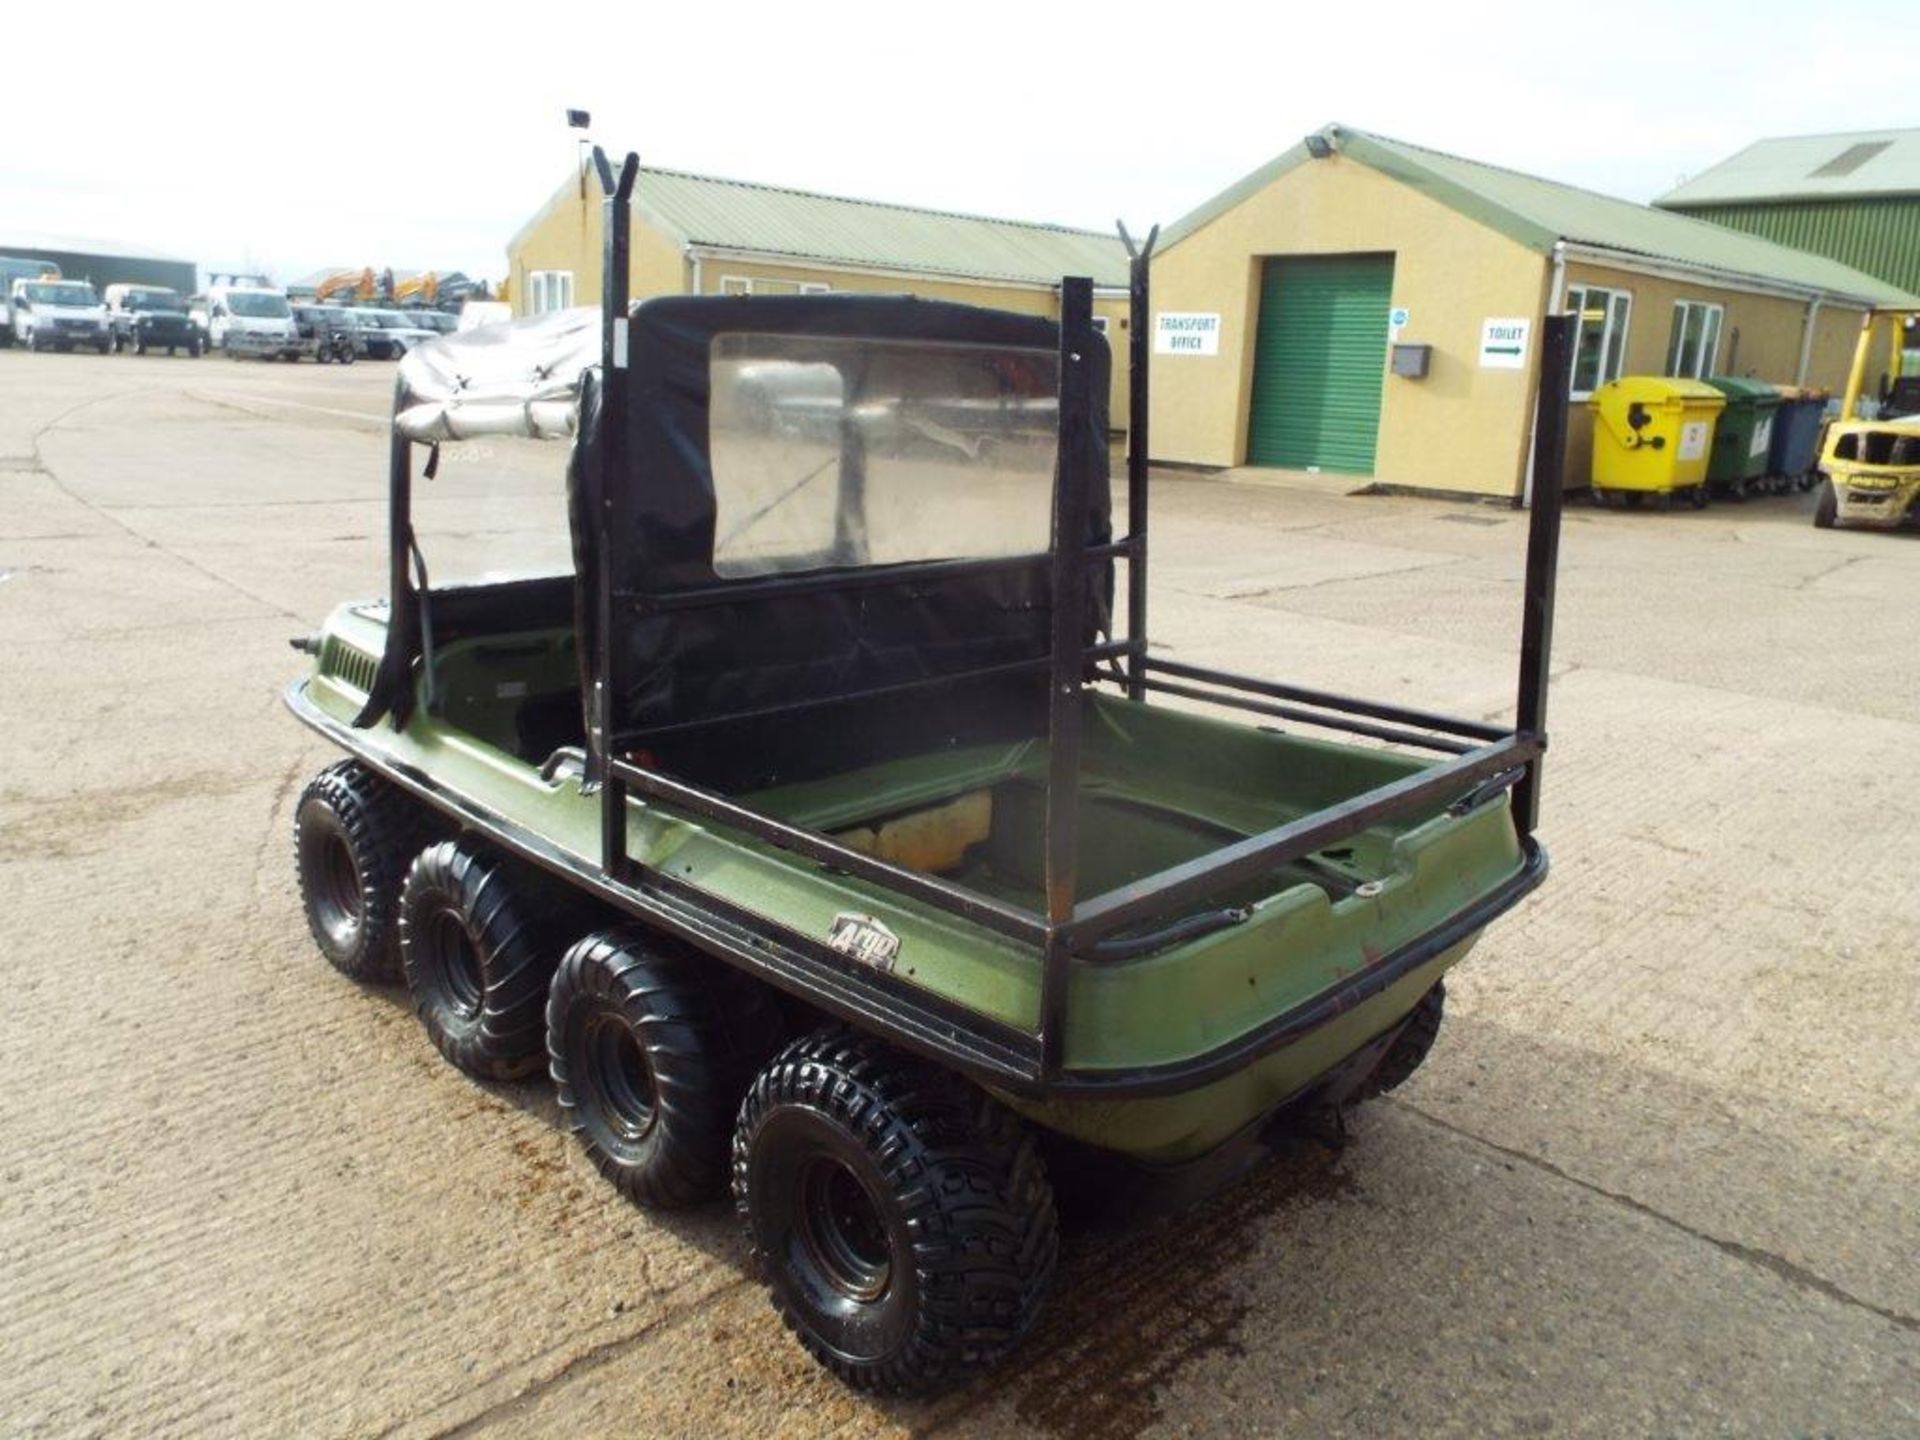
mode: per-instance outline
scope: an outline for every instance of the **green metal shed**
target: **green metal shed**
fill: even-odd
[[[1920,129],[1841,133],[1760,140],[1654,201],[1656,206],[1837,260],[1911,293],[1920,293]]]

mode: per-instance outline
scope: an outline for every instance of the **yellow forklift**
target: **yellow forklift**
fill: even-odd
[[[1814,524],[1821,529],[1841,525],[1888,530],[1920,522],[1920,313],[1903,310],[1875,310],[1865,316],[1838,419],[1830,423],[1822,440],[1818,465],[1820,481]],[[1876,350],[1886,357],[1874,396],[1863,395]]]

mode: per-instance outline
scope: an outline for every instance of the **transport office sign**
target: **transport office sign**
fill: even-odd
[[[1221,318],[1218,313],[1194,312],[1158,312],[1155,317],[1154,354],[1167,354],[1213,356],[1219,352]]]

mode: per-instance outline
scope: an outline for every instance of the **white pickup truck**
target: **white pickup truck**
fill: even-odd
[[[50,349],[69,351],[80,346],[91,346],[104,355],[112,349],[112,331],[106,310],[90,282],[80,280],[18,278],[12,282],[7,320],[15,343],[36,351]]]

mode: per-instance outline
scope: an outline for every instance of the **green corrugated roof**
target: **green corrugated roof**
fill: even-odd
[[[1854,198],[1866,196],[1920,195],[1920,129],[1892,129],[1761,139],[1655,200],[1655,206],[1682,207],[1750,201]]]
[[[1342,156],[1385,173],[1532,249],[1546,253],[1560,240],[1617,252],[1625,256],[1675,263],[1876,304],[1913,303],[1902,291],[1846,265],[1685,216],[1343,126],[1327,126],[1321,133],[1331,138]],[[1168,227],[1160,248],[1174,245],[1300,164],[1311,163],[1303,141]]]
[[[1087,275],[1100,285],[1123,286],[1127,283],[1127,260],[1117,236],[1054,225],[946,212],[644,167],[634,190],[636,212],[683,243],[723,250],[962,278],[1054,284],[1066,275]]]

